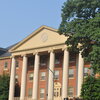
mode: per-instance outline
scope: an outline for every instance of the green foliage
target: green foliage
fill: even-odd
[[[59,28],[59,33],[62,34],[63,34],[69,37],[66,42],[66,44],[72,46],[68,49],[76,52],[78,52],[82,50],[82,55],[85,59],[86,60],[90,62],[93,69],[94,73],[100,73],[100,0],[67,0],[64,4],[62,8],[62,21]],[[80,47],[80,48],[77,47],[79,43],[83,45],[81,46]]]
[[[62,8],[62,21],[59,28],[59,33],[69,37],[66,41],[66,43],[69,47],[69,50],[76,52],[82,51],[82,55],[85,59],[86,61],[90,62],[91,66],[91,67],[93,70],[93,76],[88,76],[85,81],[82,87],[81,98],[82,96],[83,100],[100,100],[100,78],[96,79],[95,76],[96,73],[99,73],[100,75],[100,0],[67,0],[64,4]],[[78,48],[78,44],[81,44],[80,48],[79,46]]]
[[[10,80],[9,75],[3,74],[4,75],[0,76],[0,100],[7,100],[8,99],[9,91],[9,82]]]
[[[84,100],[100,100],[100,77],[98,78],[96,78],[92,76],[88,76],[83,84],[82,89],[81,96],[83,99]]]

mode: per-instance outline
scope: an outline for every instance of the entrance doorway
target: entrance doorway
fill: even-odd
[[[59,82],[55,82],[54,85],[54,100],[61,100],[61,84]]]

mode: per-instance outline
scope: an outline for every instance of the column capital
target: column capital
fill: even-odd
[[[33,54],[34,55],[39,54],[39,52],[38,51],[34,51]]]
[[[62,51],[67,50],[68,52],[68,48],[72,46],[69,46],[65,45],[62,49]]]
[[[48,53],[53,52],[54,52],[54,49],[52,48],[51,47],[48,51]]]
[[[15,58],[15,56],[13,55],[9,58]]]
[[[61,49],[63,50],[61,51],[67,50],[68,52],[68,48],[66,47],[65,47]]]

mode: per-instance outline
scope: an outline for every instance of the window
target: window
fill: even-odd
[[[45,80],[46,78],[46,72],[41,72],[41,77],[40,78],[41,80]]]
[[[72,97],[74,92],[74,88],[72,87],[68,87],[68,96]]]
[[[29,73],[29,80],[32,81],[33,79],[33,72]]]
[[[74,76],[74,69],[69,69],[69,78],[73,78]]]
[[[69,57],[70,61],[69,59],[70,62],[75,62],[76,60],[76,55],[70,55],[70,59]]]
[[[18,74],[16,74],[15,77],[15,82],[18,83]]]
[[[8,62],[5,62],[4,65],[4,69],[7,69],[8,65]]]
[[[32,88],[29,88],[28,91],[28,97],[32,97]]]
[[[60,60],[59,56],[56,56],[55,59],[55,64],[60,64]]]
[[[40,90],[40,99],[44,99],[44,96],[45,90],[46,89],[42,88]]]
[[[57,69],[54,73],[54,79],[57,80],[59,79],[59,71]]]
[[[85,67],[84,70],[84,76],[87,76],[88,74],[89,68]]]
[[[41,56],[40,61],[40,65],[42,66],[46,66],[47,62],[47,56],[45,55],[43,56]]]
[[[19,66],[19,62],[17,60],[16,62],[16,68],[20,67]]]
[[[28,66],[30,67],[34,67],[34,57],[28,57]]]

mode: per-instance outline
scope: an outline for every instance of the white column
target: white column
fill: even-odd
[[[23,57],[23,64],[22,71],[21,84],[21,89],[20,100],[24,100],[26,91],[26,81],[27,69],[27,58],[25,54]]]
[[[84,58],[83,60],[82,56],[80,51],[79,56],[78,69],[78,85],[77,90],[78,88],[77,92],[77,96],[80,97],[82,84],[83,83],[84,71]]]
[[[34,72],[33,85],[33,90],[32,99],[34,100],[38,100],[38,82],[39,68],[39,64],[40,56],[37,54],[35,54],[35,61],[34,68]]]
[[[11,70],[10,81],[9,94],[9,100],[14,100],[14,96],[15,86],[15,75],[16,71],[15,64],[15,59],[16,58],[12,57],[12,63]]]
[[[62,100],[65,100],[63,99],[68,97],[68,92],[67,94],[68,88],[68,74],[69,60],[69,50],[68,52],[66,48],[64,51],[63,67],[63,73],[62,86]]]
[[[54,71],[54,67],[55,55],[53,51],[51,51],[50,54],[50,61],[49,70],[49,74],[48,87],[48,100],[53,100],[54,88],[54,83],[53,79],[54,75],[53,77]]]

